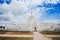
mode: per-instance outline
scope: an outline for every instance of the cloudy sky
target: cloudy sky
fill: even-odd
[[[60,0],[0,0],[0,24],[13,23],[20,23],[25,22],[29,19],[29,15],[30,15],[32,11],[34,14],[33,16],[36,17],[34,18],[41,22],[45,22],[56,23],[60,23]]]

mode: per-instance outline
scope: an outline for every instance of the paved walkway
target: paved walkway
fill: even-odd
[[[0,33],[0,37],[24,37],[29,38],[34,36],[32,35],[13,35],[5,34],[1,35]]]
[[[47,37],[42,34],[41,34],[38,32],[34,32],[34,40],[52,40],[52,39]]]

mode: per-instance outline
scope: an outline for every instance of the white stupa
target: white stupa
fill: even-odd
[[[30,15],[29,14],[28,22],[28,26],[29,24],[30,31],[38,31],[39,25],[38,24],[38,20],[34,17],[34,13],[32,11]]]

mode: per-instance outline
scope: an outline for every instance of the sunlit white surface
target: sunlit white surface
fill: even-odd
[[[53,39],[49,38],[38,32],[34,32],[34,40],[51,40]]]

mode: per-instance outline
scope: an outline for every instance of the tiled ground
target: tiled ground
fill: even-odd
[[[25,37],[0,37],[0,40],[33,40],[33,38],[31,36],[30,38],[28,37],[29,38]],[[33,33],[31,32],[0,32],[0,34],[5,35],[3,34],[14,35],[33,35]]]
[[[45,40],[45,38],[48,38],[46,39],[48,40],[52,39],[53,40],[60,40],[60,37],[56,37],[50,38],[45,37],[44,35],[46,34],[49,35],[54,35],[52,34],[56,35],[56,34],[60,35],[60,33],[54,33],[56,32],[52,33],[54,32],[45,32],[47,33],[43,32],[44,33],[34,32],[35,33],[31,32],[0,32],[0,34],[6,34],[11,35],[9,34],[14,35],[12,34],[16,35],[14,34],[25,35],[35,35],[32,37],[0,37],[0,40]]]

